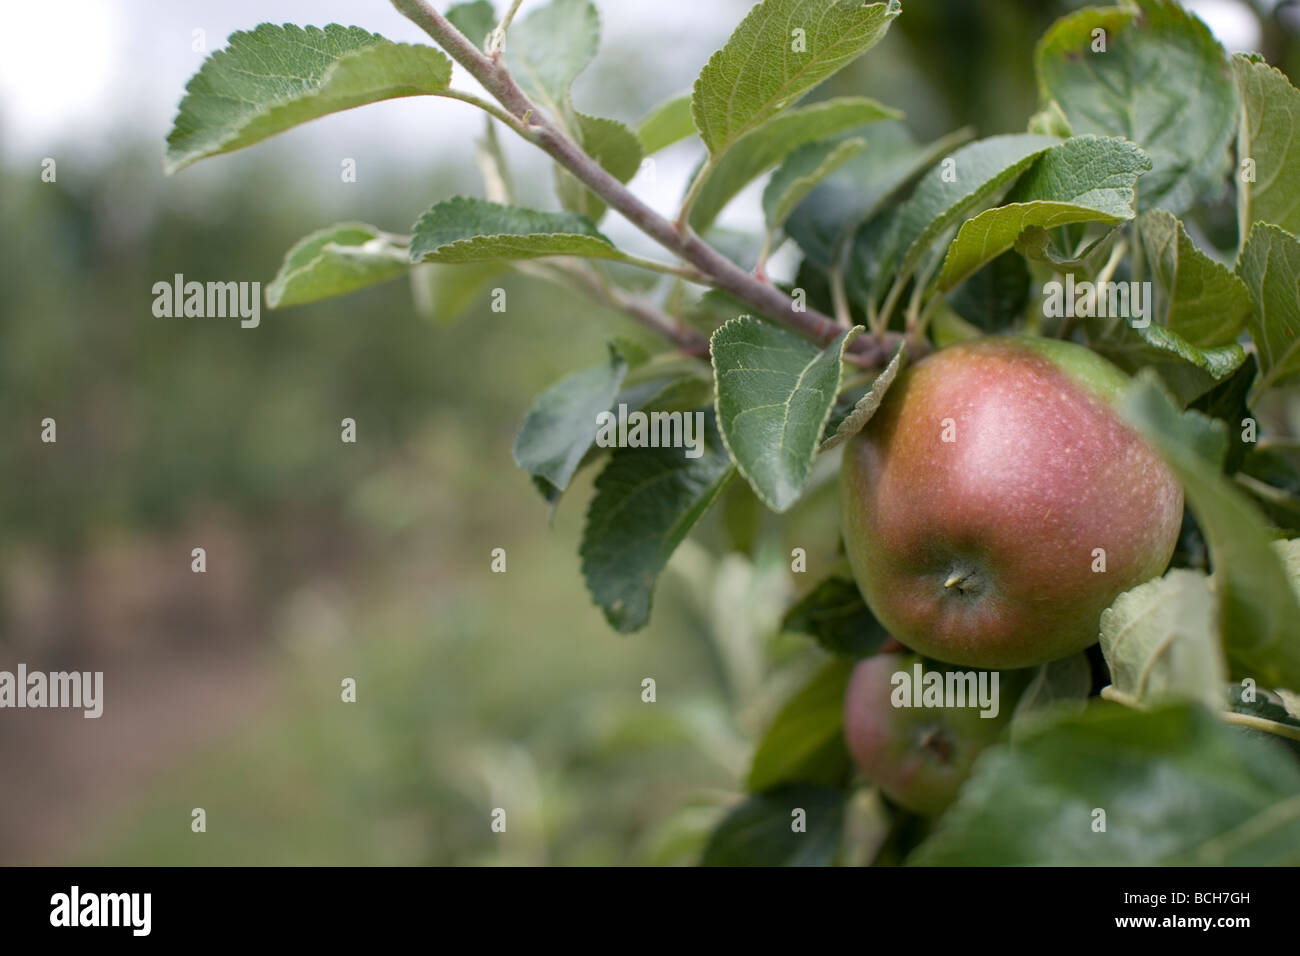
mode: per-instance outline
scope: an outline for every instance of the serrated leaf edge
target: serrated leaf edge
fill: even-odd
[[[720,387],[717,377],[717,368],[715,362],[713,366],[714,384],[714,410],[718,425],[718,431],[734,467],[746,480],[759,498],[768,508],[777,513],[782,513],[793,505],[793,501],[781,508],[758,486],[736,456],[730,445],[726,432],[722,425],[722,417],[719,407]],[[737,323],[748,323],[767,324],[749,315],[742,315],[719,326],[710,337],[710,351],[712,352],[717,336],[725,329]],[[854,326],[842,337],[839,357],[841,364],[848,345],[866,329],[861,326]],[[812,343],[799,339],[815,350],[813,358],[806,364],[799,380],[824,352],[829,345],[820,349]],[[833,400],[828,406],[815,433],[822,434],[833,410]],[[778,331],[794,336],[779,327]],[[839,377],[842,381],[842,363]],[[816,446],[813,452],[814,457],[818,450]],[[797,382],[795,390],[799,387]]]

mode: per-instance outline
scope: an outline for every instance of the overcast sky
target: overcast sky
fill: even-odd
[[[4,24],[0,32],[0,157],[10,163],[38,162],[44,155],[91,165],[108,156],[113,142],[128,139],[157,142],[160,174],[162,146],[186,84],[206,55],[193,49],[196,29],[204,32],[208,51],[224,46],[229,33],[267,22],[322,26],[332,22],[361,26],[395,41],[432,42],[386,0],[62,0],[56,3],[3,0]],[[574,101],[585,110],[634,122],[654,103],[689,88],[689,82],[748,9],[751,0],[597,0],[604,24],[598,61],[575,84]],[[355,157],[361,174],[380,178],[397,167],[428,169],[431,156],[454,155],[468,165],[484,119],[473,106],[420,96],[377,104],[315,121],[254,148],[294,156],[305,179],[337,184],[340,155]],[[648,201],[664,211],[673,207],[698,156],[687,147],[661,156],[653,183],[640,176],[633,186]],[[545,159],[509,135],[503,141],[519,178],[539,182],[549,175]],[[196,189],[234,174],[242,157],[236,154],[185,170],[186,184]],[[723,223],[750,228],[761,221],[754,202],[741,202]],[[629,238],[612,216],[608,224],[615,237]],[[525,0],[521,18],[546,0]],[[456,85],[472,85],[458,66]],[[434,0],[445,11],[451,0]]]
[[[319,25],[334,22],[359,25],[397,41],[428,42],[428,38],[385,0],[59,0],[55,2],[3,0],[4,20],[0,35],[0,153],[9,163],[38,162],[41,157],[74,154],[77,161],[93,165],[116,139],[144,139],[162,145],[187,81],[206,56],[194,49],[196,31],[203,31],[208,51],[223,46],[229,33],[267,21]],[[574,94],[578,107],[633,122],[649,104],[681,91],[749,8],[751,0],[596,0],[605,20],[601,53],[594,67],[578,80]],[[297,129],[257,149],[278,149],[298,157],[322,157],[317,167],[306,165],[301,175],[337,181],[338,156],[357,156],[360,169],[381,173],[392,166],[428,166],[428,157],[453,150],[470,162],[469,141],[480,132],[482,120],[473,107],[450,101],[411,97],[325,118]],[[662,157],[653,183],[639,176],[633,187],[660,210],[672,208],[698,155],[685,146]],[[1253,21],[1240,17],[1237,0],[1192,0],[1231,50],[1254,46]],[[759,223],[755,202],[736,202],[722,222],[744,228]],[[204,178],[230,175],[213,164],[202,163],[186,173],[200,189]],[[511,142],[509,155],[520,164],[532,161],[525,144]],[[524,0],[522,17],[545,0]],[[450,0],[435,0],[445,10]],[[403,149],[385,147],[396,140]]]

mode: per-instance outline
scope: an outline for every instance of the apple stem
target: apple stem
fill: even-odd
[[[951,761],[951,747],[938,727],[928,731],[919,741],[921,748],[931,751],[943,764]]]

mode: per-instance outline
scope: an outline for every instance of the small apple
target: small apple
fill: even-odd
[[[995,742],[1010,720],[1016,702],[1028,682],[1028,674],[1021,672],[998,673],[999,696],[996,716],[981,717],[979,707],[896,707],[895,700],[899,690],[894,681],[895,674],[913,675],[917,664],[927,673],[946,674],[953,670],[911,654],[880,654],[856,665],[845,695],[845,733],[849,750],[862,773],[896,804],[923,816],[939,815],[953,802],[980,751]],[[907,701],[906,689],[901,696]]]
[[[842,468],[842,521],[847,554],[861,592],[880,622],[910,649],[947,663],[1002,669],[1027,667],[1075,653],[1097,641],[1100,615],[1120,593],[1164,572],[1176,544],[1183,511],[1182,487],[1152,449],[1121,420],[1113,407],[1129,379],[1093,351],[1068,342],[1031,338],[985,338],[944,348],[901,374],[868,426],[846,447]]]

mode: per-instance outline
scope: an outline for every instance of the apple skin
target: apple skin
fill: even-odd
[[[847,554],[858,586],[877,619],[905,646],[938,661],[984,668],[1023,668],[1066,656],[1097,642],[1100,614],[1119,594],[1164,572],[1176,545],[1183,512],[1182,488],[1153,450],[1120,419],[1113,406],[1129,382],[1123,373],[1087,348],[1058,340],[992,337],[956,344],[933,354],[899,375],[873,419],[846,447],[842,467],[842,523]],[[1094,572],[1094,548],[1105,551],[1105,571]]]
[[[910,674],[918,660],[926,672],[953,670],[911,654],[881,654],[858,663],[852,673],[845,698],[845,736],[851,755],[862,773],[896,804],[923,816],[938,816],[952,803],[979,753],[996,741],[1010,720],[1016,702],[1031,676],[1023,671],[999,674],[999,709],[996,717],[981,717],[978,708],[895,708],[891,701],[893,675],[900,670]]]

